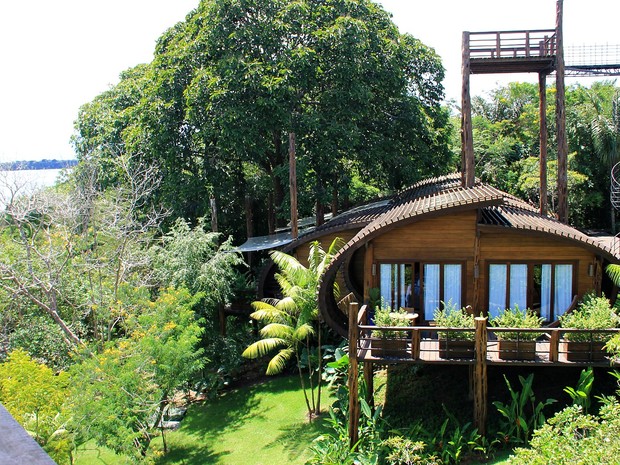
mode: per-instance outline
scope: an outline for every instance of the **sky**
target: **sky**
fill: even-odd
[[[157,38],[199,4],[197,0],[0,0],[0,54],[2,65],[0,69],[0,162],[15,160],[34,160],[46,158],[70,159],[76,157],[69,142],[79,107],[118,82],[119,72],[138,64],[151,61]],[[447,99],[460,100],[461,37],[464,30],[475,31],[550,29],[555,27],[555,0],[385,0],[380,0],[402,32],[408,32],[436,50],[442,59],[446,70],[445,86]],[[564,0],[564,38],[566,46],[577,44],[620,44],[620,31],[617,27],[617,19],[620,15],[620,0]],[[537,75],[474,75],[471,80],[472,95],[480,95],[510,81],[537,81]],[[580,82],[588,86],[593,80],[589,78]],[[570,78],[566,84],[576,82]]]

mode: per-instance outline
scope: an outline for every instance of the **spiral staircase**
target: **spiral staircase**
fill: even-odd
[[[611,170],[610,193],[610,199],[612,207],[615,211],[620,212],[620,162],[614,165]],[[617,255],[620,250],[620,233],[615,235],[613,243],[613,252]]]

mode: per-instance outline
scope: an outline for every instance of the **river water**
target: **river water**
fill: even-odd
[[[8,196],[13,192],[17,191],[22,194],[28,194],[29,192],[54,185],[57,181],[59,176],[63,170],[59,169],[44,169],[42,170],[28,170],[6,171],[0,171],[0,208],[4,205]]]

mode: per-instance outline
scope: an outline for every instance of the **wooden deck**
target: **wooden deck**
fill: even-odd
[[[438,339],[424,338],[420,340],[418,357],[414,357],[411,342],[407,342],[406,350],[399,356],[383,356],[375,348],[374,355],[371,346],[372,338],[363,338],[358,341],[357,360],[383,365],[396,364],[435,364],[458,365],[473,365],[476,357],[462,358],[458,357],[446,358],[440,357],[440,348]],[[581,367],[594,366],[601,367],[618,366],[606,355],[601,359],[596,359],[599,355],[594,351],[588,351],[580,352],[581,361],[574,361],[568,360],[567,350],[558,349],[557,361],[553,361],[550,356],[550,341],[537,341],[533,359],[529,360],[501,358],[497,341],[488,341],[487,346],[486,361],[487,365],[528,366],[548,366]]]
[[[543,30],[501,31],[479,32],[466,32],[467,45],[469,52],[471,74],[507,73],[524,72],[549,73],[554,71],[556,50],[556,31],[552,29]]]

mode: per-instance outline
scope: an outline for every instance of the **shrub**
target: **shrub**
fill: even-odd
[[[497,316],[491,319],[490,324],[495,327],[516,328],[540,328],[544,319],[540,317],[531,309],[521,310],[516,305],[513,309],[505,309]],[[534,340],[539,337],[543,333],[531,332],[497,332],[497,338],[501,340]]]
[[[403,327],[411,325],[411,317],[402,307],[397,311],[393,311],[388,307],[376,309],[374,320],[376,326],[385,327]],[[386,338],[395,338],[406,337],[406,334],[402,331],[378,330],[373,330],[372,335],[373,337]]]
[[[446,303],[443,310],[437,309],[434,313],[434,319],[435,323],[438,327],[459,328],[475,328],[474,316],[468,313],[465,308],[459,309],[451,302]],[[474,332],[458,332],[439,332],[439,337],[446,338],[452,340],[474,340]]]
[[[620,406],[616,399],[608,399],[601,409],[599,416],[587,415],[582,413],[581,407],[574,405],[566,408],[550,419],[546,424],[536,431],[530,444],[530,449],[520,448],[516,449],[510,463],[514,465],[546,465],[552,463],[558,465],[578,463],[582,465],[593,465],[617,463],[620,456]]]
[[[607,329],[616,327],[620,320],[612,308],[608,299],[604,297],[598,297],[593,294],[587,294],[577,309],[571,313],[564,315],[560,317],[561,326],[566,328],[589,329]],[[588,342],[592,341],[603,342],[610,339],[611,334],[599,333],[565,333],[564,338],[568,340],[582,342]]]

